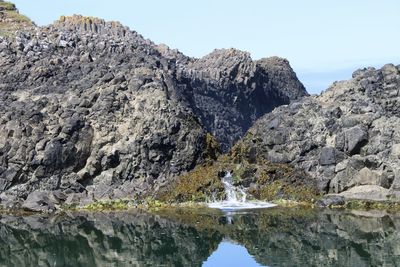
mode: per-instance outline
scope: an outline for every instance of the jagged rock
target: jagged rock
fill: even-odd
[[[384,191],[389,189],[393,192],[399,190],[400,172],[400,163],[398,149],[400,138],[400,68],[388,63],[380,69],[369,68],[355,71],[352,80],[336,82],[327,90],[320,95],[307,97],[286,106],[277,107],[273,112],[265,115],[255,123],[241,142],[246,150],[253,149],[258,157],[280,163],[288,163],[294,167],[305,170],[311,177],[319,182],[321,192],[339,193],[354,187],[360,188],[379,187]],[[361,197],[368,198],[368,193],[362,193]]]
[[[321,149],[319,160],[319,164],[323,166],[328,165],[332,165],[336,163],[335,153],[335,149],[332,147],[325,147]]]
[[[34,33],[20,32],[14,37],[0,39],[0,192],[6,192],[19,198],[26,198],[31,192],[60,190],[67,195],[86,193],[79,202],[103,199],[149,195],[171,179],[218,155],[218,146],[210,133],[219,141],[223,150],[227,150],[250,126],[253,121],[275,107],[307,94],[286,60],[275,58],[271,60],[253,61],[247,53],[236,50],[218,50],[200,59],[189,58],[177,51],[161,45],[156,45],[119,23],[81,16],[62,17],[52,25],[34,28]]]
[[[40,212],[54,212],[56,209],[55,205],[59,204],[60,200],[54,196],[52,192],[46,191],[35,191],[31,193],[30,193],[22,205],[22,208],[29,211]],[[65,200],[64,197],[63,200]]]
[[[191,61],[183,70],[183,74],[194,94],[190,101],[198,108],[194,110],[209,132],[213,134],[221,144],[223,151],[227,151],[261,115],[271,111],[276,107],[307,95],[304,86],[300,83],[287,60],[276,57],[263,59],[256,61],[252,60],[249,53],[233,49],[218,49],[203,58]]]

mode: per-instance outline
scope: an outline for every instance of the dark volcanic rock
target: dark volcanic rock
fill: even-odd
[[[150,190],[156,179],[161,183],[170,177],[192,168],[207,157],[203,153],[206,147],[206,132],[190,108],[181,99],[173,63],[162,59],[157,51],[153,49],[151,43],[116,23],[104,23],[78,16],[70,18],[65,18],[51,26],[37,30],[37,35],[20,35],[14,40],[3,39],[0,98],[2,102],[0,109],[1,118],[0,131],[0,178],[2,189],[24,196],[37,189],[51,191],[60,189],[69,192],[87,192],[99,198],[107,198],[117,196],[128,196]],[[87,64],[89,57],[94,61]]]
[[[400,68],[389,64],[378,70],[371,68],[356,71],[351,80],[334,83],[330,88],[319,96],[308,97],[287,106],[282,106],[258,120],[243,140],[244,146],[249,149],[253,148],[258,156],[271,161],[281,163],[288,163],[295,167],[302,169],[317,180],[323,192],[340,193],[350,188],[357,187],[345,196],[359,196],[362,190],[371,190],[361,195],[366,199],[371,192],[371,198],[378,199],[385,199],[396,194],[400,188],[400,159]]]
[[[168,182],[170,178],[185,173],[204,161],[217,155],[215,142],[209,133],[215,136],[225,151],[246,131],[257,118],[279,105],[307,94],[286,60],[280,59],[252,61],[248,53],[235,50],[218,50],[201,59],[188,58],[177,51],[161,45],[157,46],[117,22],[106,22],[100,19],[78,16],[64,17],[50,26],[34,29],[34,33],[18,33],[15,38],[0,38],[0,199],[25,198],[32,192],[37,190],[49,192],[60,190],[67,194],[75,194],[96,200],[146,195]]]
[[[307,94],[303,86],[296,77],[287,60],[275,57],[256,61],[252,61],[249,53],[233,49],[219,49],[200,59],[192,61],[183,68],[183,75],[193,95],[190,99],[195,112],[206,127],[217,139],[221,144],[223,151],[227,151],[245,132],[254,122],[258,118],[264,114],[271,111],[277,106],[288,103],[292,100],[301,98]]]

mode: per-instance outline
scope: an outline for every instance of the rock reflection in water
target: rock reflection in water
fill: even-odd
[[[200,266],[203,262],[218,245],[222,239],[222,235],[215,231],[198,231],[194,228],[165,219],[158,216],[141,213],[127,213],[103,214],[94,214],[71,216],[64,216],[55,218],[27,217],[23,218],[3,217],[0,226],[0,266],[122,266]]]
[[[400,261],[400,216],[381,213],[350,212],[280,209],[231,214],[228,219],[224,214],[211,210],[169,210],[154,214],[140,212],[118,213],[78,214],[51,217],[34,216],[16,217],[1,215],[0,226],[0,266],[201,266],[225,239],[245,247],[258,264],[266,266],[343,266],[396,266]]]

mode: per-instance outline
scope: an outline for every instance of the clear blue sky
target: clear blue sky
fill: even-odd
[[[218,247],[208,258],[203,264],[202,267],[219,267],[223,266],[236,267],[262,267],[262,265],[258,264],[252,256],[248,252],[246,248],[242,245],[236,244],[228,240],[225,240],[220,243]]]
[[[233,47],[251,52],[253,59],[276,55],[287,58],[311,94],[326,89],[334,80],[350,78],[352,71],[363,66],[380,66],[386,63],[400,64],[400,0],[248,0],[244,1],[234,0],[202,0],[196,1],[172,0],[168,1],[96,0],[10,0],[16,3],[21,12],[27,15],[39,25],[49,24],[61,15],[78,14],[101,17],[107,20],[117,20],[157,43],[164,43],[173,48],[177,48],[189,56],[200,57],[210,52],[215,48],[228,48]]]

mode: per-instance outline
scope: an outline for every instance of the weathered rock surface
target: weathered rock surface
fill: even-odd
[[[1,71],[0,98],[2,102],[0,109],[1,118],[0,135],[0,191],[24,197],[34,190],[52,191],[60,189],[67,193],[86,192],[98,199],[112,197],[123,197],[148,190],[157,178],[161,184],[169,177],[192,168],[207,157],[203,153],[206,147],[206,132],[190,108],[181,99],[178,82],[174,76],[174,65],[166,60],[162,62],[157,52],[138,35],[115,23],[101,23],[81,17],[61,20],[48,28],[38,29],[36,35],[22,34],[11,40],[1,39]],[[92,25],[91,30],[85,25]]]
[[[321,191],[327,193],[339,193],[357,186],[345,196],[377,199],[397,197],[400,185],[400,66],[388,64],[379,69],[369,68],[357,70],[351,80],[334,83],[330,88],[318,96],[307,97],[286,106],[282,106],[258,120],[241,142],[247,150],[252,150],[255,155],[270,161],[280,163],[285,163],[304,170],[318,182]],[[369,189],[363,193],[363,189]]]
[[[53,192],[34,191],[28,195],[26,199],[22,205],[22,208],[29,211],[40,212],[52,212],[56,210],[56,205],[60,202],[53,193]]]
[[[58,190],[66,194],[78,194],[80,200],[83,195],[92,200],[128,197],[149,194],[174,177],[192,169],[198,164],[216,156],[216,146],[210,133],[215,136],[225,150],[247,130],[253,121],[275,107],[307,94],[286,60],[275,58],[258,61],[252,61],[248,53],[235,50],[218,50],[201,59],[189,58],[165,46],[155,44],[116,22],[106,22],[100,19],[77,16],[63,18],[48,27],[35,28],[33,32],[20,32],[14,37],[0,38],[0,201],[22,203],[30,193],[36,191],[51,192]]]

